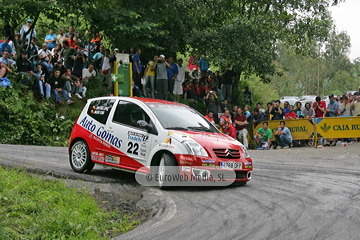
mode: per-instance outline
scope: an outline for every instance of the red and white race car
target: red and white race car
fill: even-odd
[[[229,178],[232,182],[245,183],[251,179],[253,165],[247,149],[239,142],[230,137],[219,132],[217,128],[195,110],[185,105],[177,103],[153,99],[122,97],[102,97],[89,99],[82,112],[74,124],[69,143],[70,164],[73,170],[80,173],[90,172],[96,164],[106,165],[121,170],[141,172],[145,174],[155,173],[159,176],[165,176],[175,165],[180,174],[204,178],[221,174],[226,181],[229,172],[235,173]],[[158,178],[156,183],[162,189],[168,187],[168,183],[162,178]]]

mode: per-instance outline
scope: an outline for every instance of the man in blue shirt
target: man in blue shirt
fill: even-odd
[[[169,57],[168,60],[168,64],[169,62],[170,67],[167,68],[168,84],[168,90],[172,95],[173,91],[175,82],[175,80],[178,74],[178,69],[177,65],[173,62],[173,57]]]
[[[9,43],[9,39],[5,37],[4,40],[4,42],[0,44],[0,55],[1,57],[3,53],[6,52],[8,52],[12,57],[13,51],[13,50]]]
[[[198,62],[200,65],[200,69],[202,73],[202,74],[206,73],[209,68],[208,65],[208,59],[206,58],[206,54],[202,55],[202,56]]]
[[[292,142],[292,136],[290,131],[286,126],[285,128],[285,123],[284,121],[280,121],[280,125],[278,129],[279,130],[274,133],[276,141],[276,142],[278,145],[277,149],[278,148],[282,148],[284,149],[289,148],[289,144],[290,146]]]
[[[142,67],[140,58],[141,50],[142,49],[138,48],[132,58],[133,64],[132,69],[133,67],[133,79],[135,83],[136,86],[142,91],[141,77],[142,71]]]
[[[52,29],[50,29],[49,32],[49,34],[45,36],[45,43],[47,44],[47,48],[51,51],[54,47],[55,49],[56,43],[56,35],[54,34]]]
[[[327,112],[329,117],[337,117],[339,112],[339,105],[335,98],[333,94],[329,94],[329,96],[328,96],[330,101],[326,109],[326,113]]]

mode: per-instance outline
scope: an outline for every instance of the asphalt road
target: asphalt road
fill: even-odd
[[[250,151],[254,164],[253,179],[245,186],[237,187],[211,188],[189,187],[163,192],[168,198],[168,208],[162,219],[151,220],[132,231],[118,237],[117,239],[360,239],[360,143],[346,147],[334,147],[318,149],[312,148],[300,148],[281,150],[257,151]],[[132,174],[116,174],[112,171],[97,166],[91,173],[86,175],[73,173],[69,165],[66,148],[0,145],[0,164],[21,165],[57,176],[64,176],[75,179],[79,178],[98,183],[109,182],[116,184],[136,186]]]

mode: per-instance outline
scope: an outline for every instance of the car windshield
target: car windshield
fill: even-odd
[[[219,132],[215,126],[207,121],[203,116],[193,109],[185,106],[179,105],[162,104],[154,103],[150,103],[146,105],[148,105],[155,115],[160,122],[163,128],[173,130],[178,130],[208,132],[218,133]]]

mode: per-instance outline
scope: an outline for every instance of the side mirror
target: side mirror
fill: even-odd
[[[138,126],[147,130],[148,131],[150,131],[152,128],[147,122],[143,120],[139,120],[138,122],[137,120],[137,126]]]

